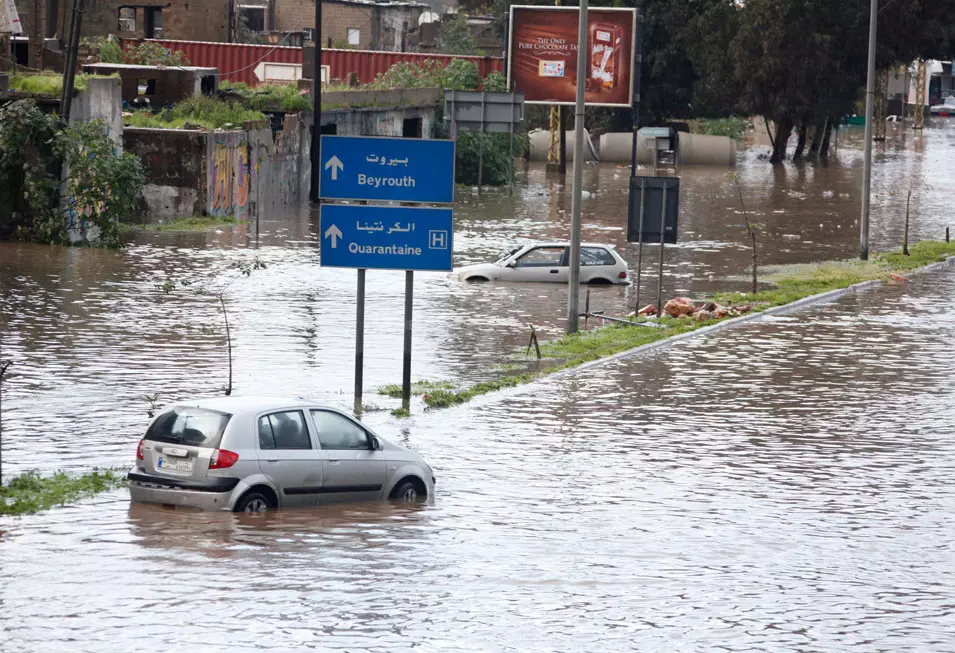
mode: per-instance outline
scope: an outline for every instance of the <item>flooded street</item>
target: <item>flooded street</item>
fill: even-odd
[[[375,395],[375,386],[401,381],[402,273],[369,271],[366,325],[365,419],[383,434],[420,452],[437,470],[437,497],[425,506],[351,505],[254,517],[180,512],[129,504],[126,489],[23,519],[0,518],[0,651],[131,651],[158,644],[172,651],[673,651],[752,650],[955,651],[955,528],[950,517],[955,504],[955,375],[951,355],[955,334],[955,269],[947,268],[887,287],[536,384],[453,409],[396,420],[387,412],[397,402]],[[3,394],[3,474],[128,465],[147,422],[148,394],[161,401],[220,391],[226,380],[225,338],[214,298],[159,291],[157,284],[256,256],[268,266],[234,285],[227,297],[235,344],[235,393],[296,394],[351,408],[355,272],[318,267],[317,214],[297,219],[262,221],[258,243],[251,224],[207,234],[140,233],[126,250],[108,251],[0,243],[0,358],[14,360]],[[440,273],[419,273],[415,287],[414,378],[471,382],[494,376],[527,341],[531,323],[549,337],[561,332],[567,288],[542,284],[462,284]],[[852,257],[858,244],[861,130],[842,130],[837,158],[825,165],[771,167],[752,146],[737,167],[748,208],[763,226],[762,265]],[[745,288],[749,256],[734,186],[723,169],[682,169],[680,244],[666,250],[666,295]],[[891,134],[874,170],[872,249],[899,246],[908,189],[912,189],[912,240],[942,238],[952,216],[955,124],[938,124],[918,139]],[[455,265],[489,260],[523,240],[567,237],[570,185],[531,166],[510,199],[505,191],[458,190],[456,208]],[[625,243],[627,170],[605,164],[585,170],[584,239],[615,244],[634,267],[637,247]],[[594,288],[593,307],[619,314],[633,307],[632,287]],[[644,297],[655,295],[656,248],[646,248]]]
[[[355,271],[318,267],[317,214],[304,213],[299,219],[262,221],[258,244],[251,224],[210,233],[140,233],[130,248],[109,251],[0,243],[0,334],[3,357],[15,361],[5,388],[7,471],[75,469],[122,464],[146,421],[147,395],[166,402],[185,396],[220,392],[227,380],[226,339],[216,299],[180,292],[165,296],[156,285],[257,257],[269,266],[233,286],[227,295],[235,352],[236,393],[274,392],[307,395],[350,409],[353,372]],[[531,324],[548,338],[562,332],[566,313],[566,288],[558,284],[462,284],[441,273],[416,274],[413,377],[470,383],[494,377],[527,346]],[[738,169],[748,209],[765,230],[759,241],[761,266],[850,257],[856,252],[861,170],[860,128],[840,131],[837,155],[827,164],[774,167],[759,159],[766,147],[757,144],[744,151]],[[665,295],[746,288],[750,257],[733,184],[724,169],[688,167],[682,170],[680,245],[666,248]],[[955,147],[955,123],[939,121],[920,138],[891,131],[875,169],[872,233],[874,251],[899,245],[906,197],[900,190],[913,188],[911,239],[942,238],[951,213],[953,183],[949,163]],[[503,191],[459,189],[456,205],[455,265],[493,259],[519,241],[567,237],[571,189],[536,166],[524,172],[512,199]],[[371,409],[396,407],[396,402],[375,394],[376,387],[401,381],[403,273],[372,270],[368,273],[364,403]],[[615,244],[634,268],[637,247],[625,242],[627,170],[606,164],[587,167],[585,180],[594,197],[584,201],[583,238]],[[592,308],[620,316],[634,307],[633,286],[593,288]],[[656,247],[647,246],[642,303],[655,299]]]
[[[172,651],[340,650],[345,651],[742,651],[746,650],[953,651],[955,572],[952,475],[955,471],[955,374],[952,367],[954,269],[915,278],[908,287],[888,287],[675,346],[650,356],[624,360],[439,413],[384,431],[422,453],[437,469],[438,489],[434,503],[414,509],[389,505],[356,505],[255,516],[186,513],[129,504],[125,489],[79,505],[3,524],[0,539],[0,639],[2,651],[138,650],[151,640]]]

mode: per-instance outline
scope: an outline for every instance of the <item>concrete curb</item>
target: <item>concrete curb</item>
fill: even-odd
[[[767,316],[779,315],[804,308],[816,304],[831,301],[847,295],[871,289],[884,284],[884,280],[872,280],[855,284],[845,288],[829,291],[806,297],[784,305],[722,321],[712,325],[650,343],[600,359],[592,361],[536,379],[532,383],[551,378],[558,378],[589,369],[610,362],[642,354],[651,351],[664,348],[691,338],[712,334],[725,329],[734,328],[759,320]],[[955,262],[955,256],[946,259],[909,272],[909,276],[926,273],[951,265]]]
[[[809,296],[784,305],[726,320],[685,333],[679,334],[657,341],[557,372],[539,377],[525,384],[485,394],[460,406],[473,406],[491,400],[499,399],[502,395],[513,394],[526,391],[541,383],[551,380],[565,378],[596,367],[624,359],[663,349],[690,339],[713,334],[723,330],[734,328],[758,321],[768,316],[779,315],[799,310],[813,305],[832,301],[847,295],[869,290],[884,284],[884,280],[878,279],[859,283],[843,288]],[[907,272],[905,276],[912,276],[931,272],[955,264],[955,255],[944,260]]]

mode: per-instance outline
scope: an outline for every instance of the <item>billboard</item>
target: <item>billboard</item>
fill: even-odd
[[[574,104],[576,95],[576,75],[579,51],[577,42],[579,9],[575,7],[516,6],[511,6],[508,57],[508,81],[510,90],[524,93],[526,102],[540,104]],[[588,13],[588,38],[583,53],[587,60],[586,103],[593,106],[630,107],[633,95],[636,9],[616,8],[591,8]]]

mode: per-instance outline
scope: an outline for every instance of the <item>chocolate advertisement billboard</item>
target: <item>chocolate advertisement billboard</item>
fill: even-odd
[[[577,45],[579,9],[574,7],[516,6],[511,6],[508,57],[508,81],[510,90],[525,93],[525,102],[540,104],[575,104],[577,67],[580,50]],[[588,12],[587,42],[582,52],[586,60],[585,100],[588,105],[599,106],[630,107],[633,95],[636,9],[592,8]]]

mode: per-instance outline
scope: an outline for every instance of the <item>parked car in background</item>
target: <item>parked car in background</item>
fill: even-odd
[[[930,107],[930,111],[932,115],[945,116],[955,116],[955,96],[948,96],[940,103]]]
[[[314,506],[329,500],[371,500],[387,498],[406,501],[423,500],[433,495],[435,480],[433,472],[420,455],[383,439],[362,423],[335,409],[302,400],[267,397],[221,397],[180,402],[163,410],[151,423],[138,447],[136,462],[128,474],[131,501],[215,510],[257,512],[292,506]]]
[[[462,267],[453,273],[456,278],[465,281],[502,281],[567,283],[569,279],[569,242],[541,242],[529,244],[517,248],[493,262]],[[629,284],[628,266],[611,245],[586,243],[581,245],[580,258],[580,282],[594,284]]]

